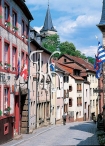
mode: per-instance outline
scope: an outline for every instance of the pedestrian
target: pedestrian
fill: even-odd
[[[63,116],[62,115],[63,121],[63,125],[67,124],[66,123],[66,117],[65,112]]]

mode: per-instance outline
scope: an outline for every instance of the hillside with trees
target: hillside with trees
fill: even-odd
[[[76,48],[74,44],[70,42],[66,41],[67,42],[60,42],[59,35],[55,34],[53,35],[47,36],[43,42],[42,46],[49,50],[49,51],[53,52],[57,50],[59,47],[60,52],[61,50],[61,55],[64,54],[66,54],[79,57],[84,59],[88,58],[89,62],[93,64],[94,64],[95,59],[89,56],[87,56],[89,57],[85,56],[85,54],[78,50],[76,50]]]

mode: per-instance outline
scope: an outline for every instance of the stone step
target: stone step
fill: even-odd
[[[22,139],[22,135],[16,135],[16,137],[15,135],[13,139],[16,140]]]
[[[21,133],[23,134],[27,134],[28,130],[27,128],[21,128]]]

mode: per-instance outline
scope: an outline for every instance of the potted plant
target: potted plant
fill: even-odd
[[[6,69],[10,68],[11,65],[7,63],[5,63],[4,66],[5,70]]]
[[[2,17],[2,15],[0,15],[0,20]]]
[[[0,117],[2,115],[2,111],[0,109]]]
[[[13,28],[16,32],[18,29],[15,25]]]
[[[9,26],[10,28],[11,24],[7,19],[5,22],[5,26],[8,27]]]
[[[4,114],[7,115],[8,115],[11,109],[9,106],[6,108],[5,107]]]
[[[10,68],[12,66],[9,64],[7,64],[8,68]]]
[[[2,61],[0,61],[0,66],[4,66],[2,64]]]
[[[17,30],[18,32],[18,29],[15,25],[12,30],[13,30],[14,34]]]

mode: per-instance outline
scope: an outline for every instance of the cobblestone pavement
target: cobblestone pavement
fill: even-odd
[[[55,146],[60,145],[58,146],[65,145],[98,145],[98,143],[96,135],[96,124],[90,121],[91,122],[77,122],[71,123],[64,125],[55,125],[46,127],[39,129],[37,129],[35,133],[31,134],[25,134],[21,140],[14,140],[5,144],[1,145],[4,146]]]

